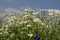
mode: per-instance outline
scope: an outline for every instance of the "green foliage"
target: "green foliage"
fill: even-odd
[[[52,12],[53,14],[52,14],[45,10],[41,11],[41,10],[34,11],[32,9],[29,8],[28,9],[25,9],[22,12],[20,11],[21,12],[13,15],[8,15],[7,13],[6,15],[0,17],[0,40],[34,40],[34,36],[37,34],[40,36],[41,40],[60,40],[60,18],[59,18],[60,14],[56,11],[56,12],[54,12],[54,13]],[[45,14],[48,13],[48,16]],[[54,14],[54,15],[53,15]],[[47,16],[47,17],[46,16]],[[1,18],[2,17],[2,18]]]

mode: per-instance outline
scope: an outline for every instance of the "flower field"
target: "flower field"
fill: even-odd
[[[18,12],[13,13],[15,14],[4,13],[6,14],[1,14],[0,17],[0,40],[35,40],[35,35],[39,35],[40,39],[41,40],[60,40],[60,10],[50,9],[42,9],[32,10],[31,8],[27,8],[22,10],[21,10]]]

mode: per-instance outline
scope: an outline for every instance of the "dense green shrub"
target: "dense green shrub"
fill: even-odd
[[[20,11],[20,13],[16,13],[13,15],[9,15],[7,12],[3,17],[3,14],[0,18],[0,40],[34,40],[34,36],[38,34],[40,36],[41,40],[60,40],[60,20],[59,15],[60,17],[59,10],[57,11],[53,11],[52,8],[49,12],[47,9],[43,10],[41,10],[33,11],[33,10],[29,8],[27,9],[22,10],[24,11]]]

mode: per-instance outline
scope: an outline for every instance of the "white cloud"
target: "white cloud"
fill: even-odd
[[[8,12],[15,12],[19,11],[19,9],[13,8],[6,8],[5,11]]]

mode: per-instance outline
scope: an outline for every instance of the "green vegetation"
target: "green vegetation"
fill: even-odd
[[[15,14],[11,15],[10,16],[7,12],[5,15],[0,15],[0,40],[34,40],[34,36],[37,34],[40,36],[41,40],[60,40],[60,15],[58,11],[60,10],[56,11],[52,10],[52,8],[49,12],[47,9],[43,10],[38,9],[38,10],[35,11],[30,8],[27,9],[25,9],[19,12],[15,12]]]

